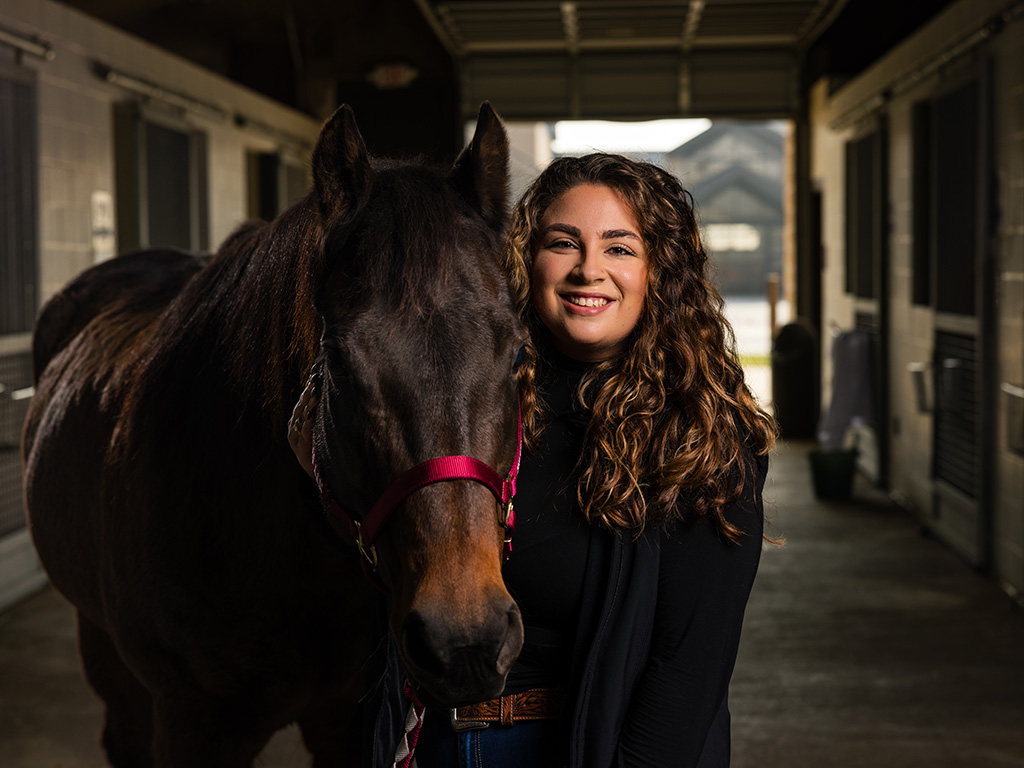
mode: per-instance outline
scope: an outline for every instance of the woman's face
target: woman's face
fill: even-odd
[[[648,277],[647,252],[632,212],[617,192],[606,186],[585,184],[570,189],[555,200],[543,215],[535,241],[538,245],[531,272],[531,298],[539,317],[552,334],[557,349],[575,359],[592,363],[608,359],[623,349],[643,310]]]

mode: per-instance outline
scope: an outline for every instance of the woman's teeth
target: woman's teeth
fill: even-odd
[[[608,303],[608,299],[604,298],[584,297],[574,296],[567,296],[568,301],[576,305],[586,307],[598,307],[606,305]]]

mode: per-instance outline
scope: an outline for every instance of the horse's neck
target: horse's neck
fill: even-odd
[[[317,347],[317,325],[311,302],[305,295],[307,282],[303,277],[308,267],[308,256],[300,246],[301,238],[277,236],[268,225],[234,242],[228,240],[210,268],[218,268],[203,290],[211,297],[208,331],[218,336],[213,347],[222,358],[221,363],[231,381],[227,383],[231,390],[252,406],[290,413],[290,402],[301,390],[303,372],[310,366]]]

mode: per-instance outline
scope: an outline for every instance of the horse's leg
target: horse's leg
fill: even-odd
[[[156,768],[249,768],[277,730],[285,724],[270,724],[262,707],[253,708],[252,703],[244,699],[231,701],[213,698],[194,689],[181,687],[161,694],[155,701],[154,755]]]
[[[313,757],[313,768],[342,768],[362,765],[361,753],[363,741],[358,706],[340,706],[332,712],[322,712],[300,718],[298,722],[304,744]]]
[[[110,763],[115,768],[146,768],[153,765],[152,748],[153,740],[152,697],[123,662],[109,635],[78,611],[79,646],[86,678],[105,704],[106,710],[102,741]]]

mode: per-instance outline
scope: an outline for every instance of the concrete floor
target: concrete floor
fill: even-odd
[[[858,479],[852,502],[823,503],[813,498],[805,444],[780,446],[765,495],[776,533],[786,538],[784,547],[767,546],[748,610],[741,650],[731,689],[734,768],[997,768],[1024,766],[1024,616],[993,583],[973,572],[937,541],[921,534],[917,524]],[[60,596],[48,589],[0,617],[0,765],[4,768],[99,768],[105,764],[97,742],[103,712],[79,671],[72,610]],[[293,729],[277,735],[258,763],[268,768],[310,764]]]

